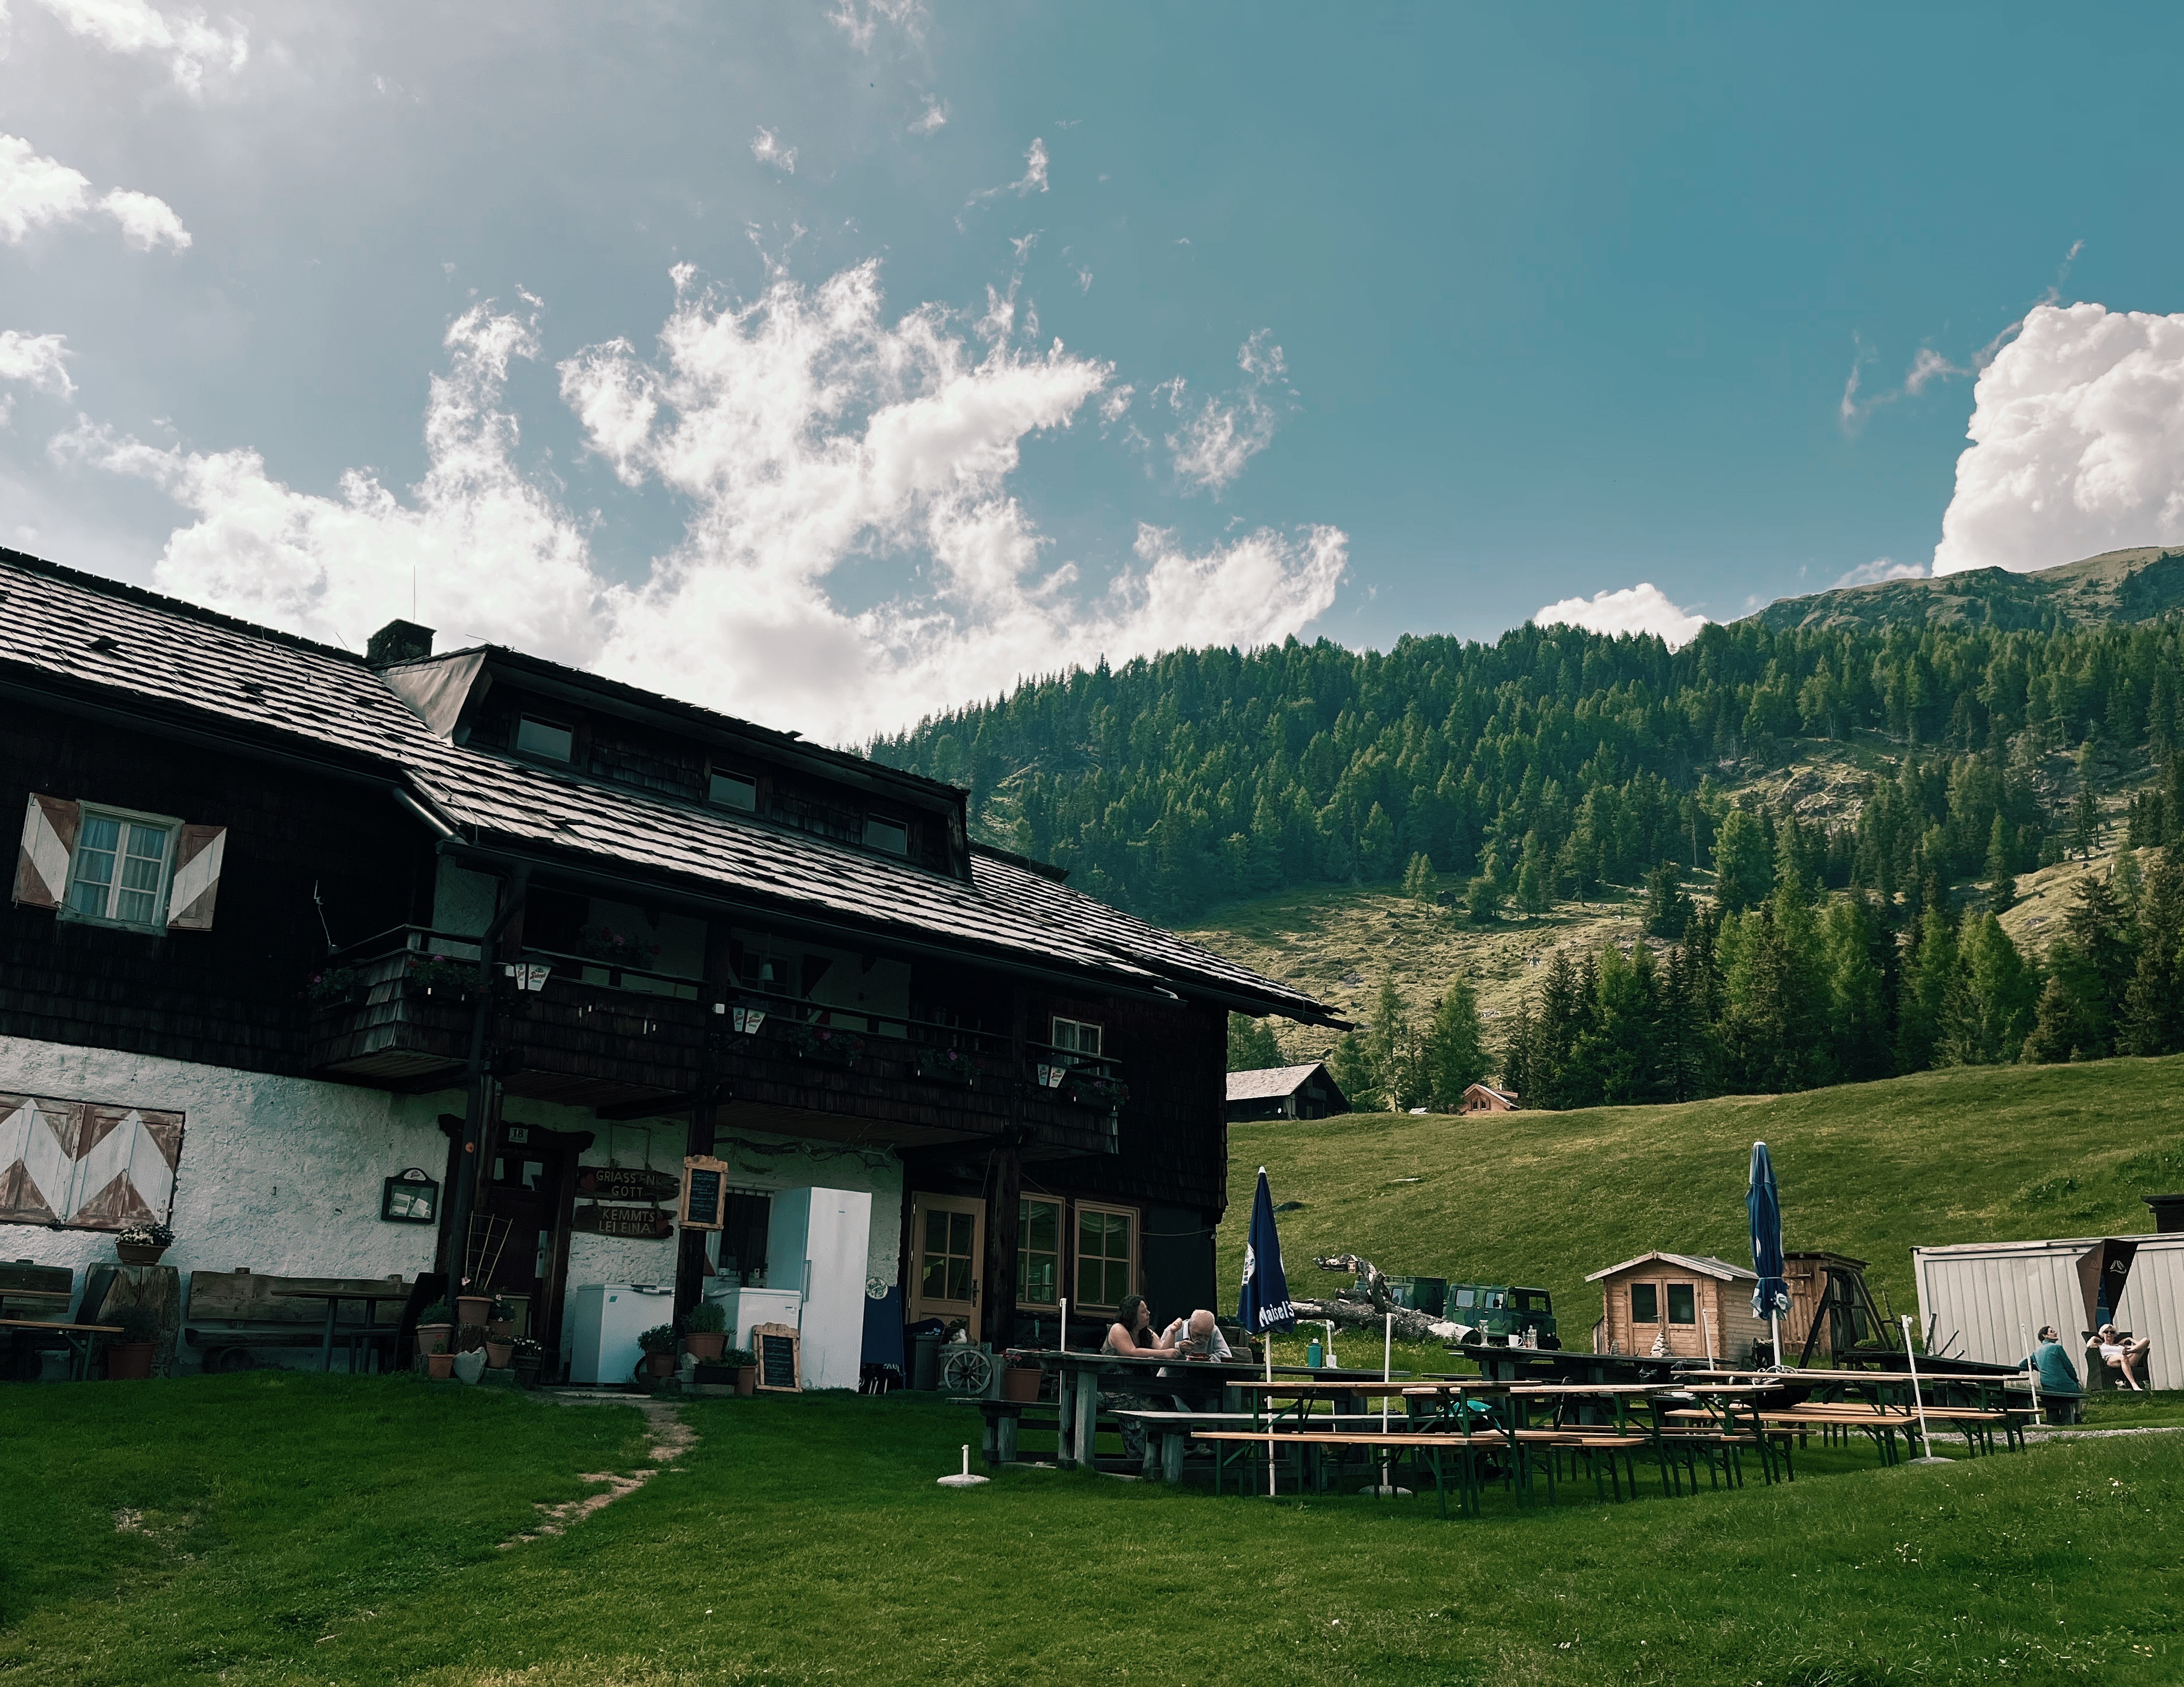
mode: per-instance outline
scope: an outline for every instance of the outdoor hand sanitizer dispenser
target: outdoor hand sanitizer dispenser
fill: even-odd
[[[773,1195],[768,1232],[766,1281],[770,1289],[800,1294],[803,1384],[805,1388],[854,1389],[860,1384],[872,1197],[867,1192],[816,1189],[780,1190]]]

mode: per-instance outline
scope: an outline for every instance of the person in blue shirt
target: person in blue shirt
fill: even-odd
[[[2051,1423],[2069,1423],[2078,1422],[2081,1393],[2081,1378],[2053,1325],[2039,1329],[2036,1350],[2023,1361],[2024,1368],[2037,1371],[2044,1414]]]

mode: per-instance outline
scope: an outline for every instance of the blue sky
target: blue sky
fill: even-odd
[[[1414,8],[696,7],[178,7],[160,0],[12,0],[0,90],[0,540],[352,644],[411,603],[448,637],[501,637],[783,724],[850,738],[1071,660],[1299,632],[1379,646],[1409,631],[1489,637],[1541,610],[1671,632],[1886,567],[2052,565],[2116,544],[2184,541],[2184,356],[2171,10],[2114,8],[2085,21],[2031,8]]]

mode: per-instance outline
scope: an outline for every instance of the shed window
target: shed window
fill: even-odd
[[[1695,1295],[1695,1285],[1686,1283],[1670,1283],[1666,1287],[1669,1323],[1673,1325],[1694,1325],[1696,1322]]]
[[[863,842],[866,847],[898,855],[907,855],[909,847],[909,834],[907,826],[900,821],[871,816],[866,819],[863,829]]]
[[[150,931],[162,930],[177,821],[99,810],[85,805],[71,862],[66,908],[74,916]]]
[[[572,730],[526,715],[519,718],[515,747],[519,752],[563,762],[571,761],[573,753],[573,734]]]
[[[1115,1307],[1131,1291],[1134,1276],[1135,1212],[1130,1211],[1079,1205],[1078,1216],[1077,1302],[1079,1306]]]
[[[1046,1306],[1056,1306],[1060,1298],[1062,1207],[1061,1202],[1026,1197],[1021,1203],[1017,1293],[1018,1303]]]
[[[707,799],[716,805],[747,811],[755,811],[757,805],[757,785],[755,780],[742,775],[716,770],[710,772]]]
[[[1630,1295],[1631,1318],[1634,1323],[1654,1324],[1659,1322],[1658,1293],[1657,1285],[1650,1283],[1630,1284]]]

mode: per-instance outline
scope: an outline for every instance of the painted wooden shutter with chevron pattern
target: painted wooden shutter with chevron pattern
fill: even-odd
[[[33,793],[28,799],[14,885],[13,901],[22,905],[58,909],[66,896],[72,852],[80,825],[80,806],[73,800]]]
[[[226,827],[186,824],[181,827],[175,874],[170,895],[169,930],[211,930],[224,854]]]

